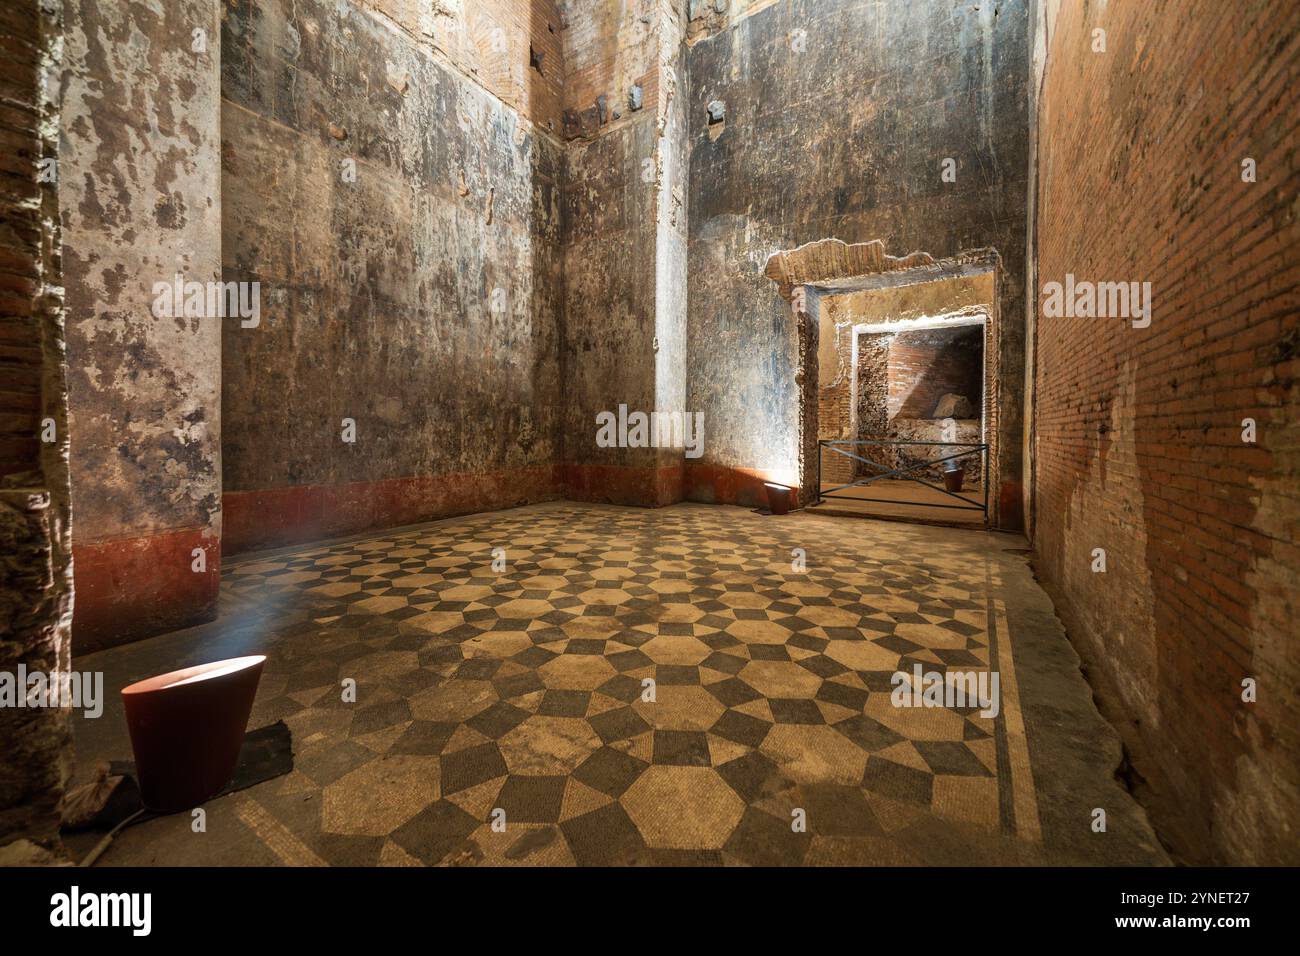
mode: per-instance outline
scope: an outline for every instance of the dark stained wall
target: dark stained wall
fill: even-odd
[[[566,484],[575,498],[653,504],[657,456],[652,449],[601,448],[596,445],[596,415],[605,410],[616,411],[621,402],[631,410],[653,410],[655,399],[655,268],[653,259],[656,205],[653,175],[647,182],[642,173],[653,166],[657,141],[653,109],[591,141],[577,141],[568,146],[564,205],[566,407],[564,425],[564,472]]]
[[[120,143],[78,113],[68,128],[88,167],[106,178],[157,174],[163,187],[136,187],[124,213],[71,197],[77,284],[70,294],[87,317],[103,304],[112,322],[81,322],[76,371],[86,429],[87,542],[98,546],[111,609],[122,594],[165,618],[146,622],[154,631],[211,612],[219,535],[230,552],[559,496],[660,504],[681,498],[684,474],[694,472],[693,497],[733,500],[727,474],[787,468],[792,448],[795,336],[785,306],[759,272],[768,253],[820,235],[887,238],[894,252],[919,247],[938,255],[1001,241],[986,219],[1013,235],[1021,87],[999,78],[1016,67],[1024,38],[1019,5],[935,7],[929,20],[907,5],[772,3],[683,49],[681,11],[671,4],[630,5],[617,15],[534,0],[417,10],[406,4],[268,0],[194,1],[161,19],[146,3],[111,8],[144,26],[87,31],[76,82],[93,94],[98,70],[129,78],[118,99],[138,105],[112,135],[127,138],[136,115],[186,138],[131,167],[119,161]],[[124,274],[166,278],[177,268],[259,285],[260,324],[132,322],[138,290],[92,259],[99,238],[114,244],[135,229],[147,257]],[[683,462],[681,450],[597,449],[594,414],[618,408],[704,413],[705,459]],[[939,124],[958,162],[958,184],[939,187],[937,144],[919,135]],[[184,29],[208,15],[221,22],[204,58],[191,56]],[[515,68],[531,37],[547,64],[539,77]],[[715,97],[727,103],[727,123],[708,129],[702,107]],[[160,36],[132,73],[130,36]],[[209,552],[209,575],[192,577],[188,558],[196,542]],[[1004,296],[1018,296],[1015,266],[1005,251]],[[190,181],[210,172],[220,142],[220,183]],[[561,106],[572,140],[551,136]],[[211,76],[219,60],[221,101],[217,110]],[[807,30],[805,46],[792,50],[792,30]],[[125,395],[146,405],[131,421]],[[975,190],[978,169],[994,177]]]
[[[352,4],[297,0],[229,0],[223,19],[223,257],[226,279],[261,282],[263,318],[257,329],[227,323],[223,344],[226,544],[231,551],[552,498],[561,395],[559,349],[562,284],[559,246],[561,146],[543,130],[443,63],[398,26]],[[343,419],[355,421],[355,443],[343,441]],[[344,174],[348,162],[355,163],[355,182]]]
[[[756,479],[766,476],[788,481],[797,464],[796,334],[788,306],[762,271],[769,254],[827,237],[851,243],[881,238],[892,256],[920,250],[938,258],[989,245],[1000,253],[1001,373],[1011,386],[1000,391],[1002,426],[1011,434],[1021,429],[1027,145],[1028,17],[1025,0],[819,0],[793,0],[773,4],[692,45],[687,52],[690,168],[688,407],[704,412],[709,436],[702,462],[687,465],[687,496],[697,500],[762,500]],[[1003,442],[1003,526],[1019,522],[1021,448]],[[710,125],[706,107],[717,100],[726,108],[723,123]],[[941,163],[956,159],[956,183],[941,181]]]

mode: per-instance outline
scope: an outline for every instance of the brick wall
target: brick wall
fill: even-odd
[[[857,333],[856,380],[853,374],[853,332],[850,326],[837,327],[833,347],[834,363],[827,369],[832,381],[818,392],[818,427],[820,439],[845,439],[892,436],[891,422],[909,419],[908,428],[916,429],[912,419],[929,419],[941,397],[950,392],[964,395],[971,401],[975,419],[980,416],[983,367],[983,326],[974,326],[889,333]],[[823,483],[843,483],[876,471],[834,451],[823,452],[821,476]],[[895,468],[898,457],[888,448],[859,447],[851,450],[856,454]],[[938,433],[915,436],[910,432],[905,437],[939,441]],[[967,441],[979,441],[968,425],[961,438]]]
[[[1172,851],[1187,862],[1300,863],[1300,655],[1295,654],[1300,518],[1300,322],[1296,125],[1300,114],[1300,7],[1290,3],[1190,1],[1177,3],[1062,4],[1051,22],[1039,114],[1038,281],[1149,281],[1154,284],[1152,324],[1139,329],[1122,319],[1068,319],[1036,316],[1035,539],[1036,560],[1108,714],[1125,738],[1132,764],[1130,778]],[[1258,682],[1258,703],[1242,702],[1242,679]],[[1257,442],[1243,442],[1243,418],[1257,423]],[[1257,164],[1257,182],[1242,182],[1242,161]],[[1090,570],[1098,547],[1106,553],[1106,573]],[[1105,30],[1106,52],[1093,52],[1095,29]],[[1092,808],[1079,807],[1081,827]]]
[[[38,17],[35,3],[6,6],[0,14],[0,30],[11,39],[0,62],[0,82],[7,108],[0,121],[0,225],[0,345],[0,476],[38,468],[41,400],[42,364],[39,328],[31,310],[37,284],[40,225],[29,208],[40,192],[36,176],[36,163],[41,154],[37,131],[36,76]]]
[[[559,134],[564,72],[561,13],[552,0],[356,0],[357,6],[372,9],[403,32],[426,43],[442,63],[447,63],[549,132]],[[228,12],[239,12],[234,0],[227,0]]]
[[[600,129],[645,120],[647,108],[653,109],[663,92],[660,59],[665,49],[661,44],[662,17],[671,17],[671,9],[661,9],[663,0],[639,0],[633,3],[592,3],[587,0],[558,0],[562,20],[565,69],[563,92],[565,136],[594,136]],[[634,85],[641,89],[641,106],[633,110],[630,98]]]
[[[923,419],[932,417],[937,404],[946,393],[965,395],[978,418],[982,391],[982,342],[984,331],[982,326],[964,326],[953,329],[918,330],[899,333],[893,337],[888,356],[888,400],[889,418]]]

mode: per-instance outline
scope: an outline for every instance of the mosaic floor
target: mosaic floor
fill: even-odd
[[[735,508],[683,505],[652,511],[558,502],[236,560],[223,569],[223,613],[220,622],[77,660],[107,670],[111,688],[145,673],[252,651],[269,655],[250,727],[285,719],[296,742],[291,774],[210,803],[207,832],[195,835],[185,814],[125,830],[100,865],[150,863],[552,865],[1160,862],[1161,854],[1135,804],[1115,786],[1106,750],[1065,738],[1105,735],[1084,725],[1035,733],[1018,676],[1036,639],[1013,637],[1012,617],[1045,613],[1016,537],[800,514],[774,518]],[[921,669],[998,672],[1001,711],[991,719],[972,707],[896,707],[891,700],[893,674]],[[129,756],[113,712],[77,733],[85,756]],[[1066,661],[1048,708],[1091,707],[1085,683]],[[1088,813],[1094,805],[1113,806],[1123,833],[1092,834]],[[1028,611],[1016,593],[1033,589]]]

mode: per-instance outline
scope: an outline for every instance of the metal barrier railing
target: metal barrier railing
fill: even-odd
[[[828,440],[819,440],[817,481],[818,501],[824,498],[838,498],[856,501],[920,507],[982,511],[987,526],[989,485],[988,476],[988,444],[880,439]],[[966,497],[929,482],[911,473],[970,456],[981,456],[980,482],[982,486],[982,501]],[[964,504],[951,504],[905,501],[896,499],[870,498],[848,494],[834,494],[849,488],[864,487],[885,478],[900,478],[923,485]],[[902,468],[893,469],[852,452],[841,446],[938,446],[967,449],[939,458],[922,460]],[[881,472],[822,491],[822,461],[827,450],[852,459]]]

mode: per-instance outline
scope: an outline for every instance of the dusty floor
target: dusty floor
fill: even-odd
[[[647,511],[561,502],[236,559],[224,569],[221,621],[76,660],[78,669],[104,669],[111,699],[102,719],[77,722],[78,766],[83,777],[96,759],[130,757],[116,690],[140,676],[253,651],[269,657],[250,726],[286,719],[295,737],[293,773],[207,804],[207,832],[193,833],[188,813],[152,820],[124,831],[98,864],[830,864],[1165,863],[1140,807],[1115,782],[1119,744],[1097,713],[1049,602],[1030,576],[1019,538],[992,533],[800,514],[772,518],[736,508],[689,505]],[[972,709],[895,708],[889,678],[918,662],[927,670],[994,670],[1001,676],[1001,713],[989,720]],[[357,681],[357,703],[341,701],[341,681]],[[1092,831],[1095,807],[1107,811],[1106,832]],[[793,549],[806,551],[807,572],[792,569]],[[655,680],[655,702],[642,700],[644,678]],[[506,571],[492,570],[495,548],[505,549]],[[496,809],[505,810],[505,833],[490,825]]]

